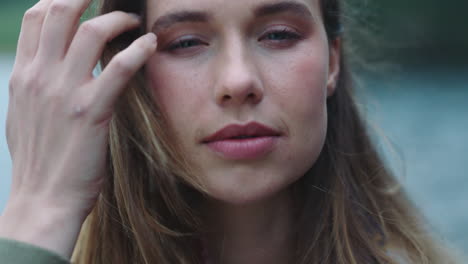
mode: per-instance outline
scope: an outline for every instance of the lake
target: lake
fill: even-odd
[[[454,68],[450,69],[437,69],[401,71],[392,75],[368,77],[363,82],[365,89],[360,92],[363,108],[376,127],[383,131],[387,139],[392,145],[397,155],[388,155],[390,163],[414,200],[430,221],[435,231],[451,243],[468,253],[468,68]],[[8,99],[8,81],[13,61],[13,55],[0,55],[0,208],[0,212],[4,207],[9,193],[11,165],[5,137],[5,122]]]

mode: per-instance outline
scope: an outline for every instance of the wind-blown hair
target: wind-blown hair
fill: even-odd
[[[346,35],[343,35],[342,4],[341,0],[320,0],[324,25],[330,42],[341,38],[341,68],[335,94],[327,100],[328,116],[328,130],[324,147],[317,161],[307,173],[292,186],[295,204],[296,220],[296,263],[301,264],[422,263],[453,263],[450,254],[426,229],[424,221],[384,164],[372,143],[365,123],[361,118],[353,96],[353,82],[344,47],[347,43]],[[175,263],[201,263],[199,237],[203,230],[203,225],[197,209],[205,194],[202,181],[190,173],[190,168],[166,129],[165,120],[144,81],[144,69],[132,79],[117,105],[110,128],[106,183],[95,207],[83,226],[73,257],[74,263],[82,264]],[[119,10],[141,14],[146,22],[146,1],[102,0],[101,13]],[[141,29],[127,33],[108,44],[102,57],[101,63],[103,68],[117,52],[128,46],[130,42],[145,32],[144,24]]]

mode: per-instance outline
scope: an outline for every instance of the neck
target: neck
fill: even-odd
[[[210,230],[206,236],[206,245],[209,258],[211,262],[227,264],[248,264],[253,263],[260,264],[267,263],[271,264],[282,263],[293,263],[293,259],[295,244],[295,238],[293,232],[294,221],[293,204],[289,193],[286,191],[266,199],[247,204],[238,205],[228,204],[218,201],[208,201],[205,207],[205,216]]]

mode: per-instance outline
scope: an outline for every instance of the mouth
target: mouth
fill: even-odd
[[[224,159],[233,160],[251,160],[261,158],[273,150],[277,144],[278,140],[282,135],[281,133],[267,126],[253,122],[246,125],[229,125],[203,140],[202,143],[208,146],[213,151]]]
[[[265,125],[256,122],[252,122],[245,125],[229,125],[202,140],[202,143],[210,143],[218,141],[231,140],[244,140],[260,138],[267,137],[277,137],[281,136],[281,133]]]

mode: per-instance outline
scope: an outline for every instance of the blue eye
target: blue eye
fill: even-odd
[[[289,31],[285,29],[286,30],[278,31],[274,31],[270,32],[263,36],[260,40],[265,40],[263,39],[274,41],[294,40],[302,38],[299,35],[293,32]]]
[[[181,39],[170,45],[169,46],[167,49],[167,50],[172,51],[179,49],[186,49],[194,47],[200,45],[201,45],[205,44],[201,41],[197,39],[191,38],[187,39]]]
[[[302,35],[291,29],[287,28],[279,29],[274,29],[267,32],[262,35],[258,40],[263,45],[269,48],[276,49],[283,49],[287,48],[292,47],[304,38]]]

